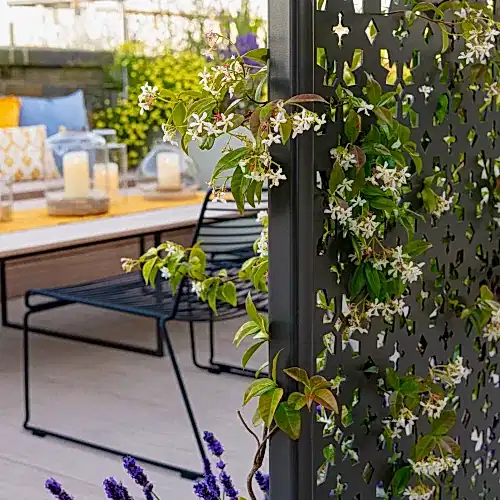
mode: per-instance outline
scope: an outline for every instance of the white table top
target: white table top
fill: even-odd
[[[48,250],[55,250],[80,244],[105,242],[114,238],[138,235],[151,232],[165,231],[196,224],[201,210],[201,203],[197,205],[191,205],[166,209],[162,209],[89,221],[76,222],[57,226],[40,228],[23,231],[0,234],[0,259],[4,258],[21,256]],[[19,202],[15,207],[29,208],[30,202]]]

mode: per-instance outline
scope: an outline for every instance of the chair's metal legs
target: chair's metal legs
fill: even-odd
[[[194,480],[201,476],[202,474],[186,468],[140,456],[129,452],[109,447],[42,428],[34,426],[30,424],[31,415],[30,380],[29,321],[30,316],[41,310],[30,310],[24,315],[23,331],[24,371],[24,408],[25,412],[24,417],[23,427],[37,436],[42,437],[49,436],[97,450],[120,456],[133,455],[138,461],[169,470],[180,473],[183,478]],[[190,421],[202,459],[206,457],[199,432],[181,375],[179,367],[176,360],[174,351],[164,325],[159,322],[157,330],[160,336],[165,339],[174,368],[174,370],[189,417]]]
[[[158,322],[162,330],[167,348],[172,364],[183,400],[197,444],[201,458],[206,460],[206,455],[200,433],[188,395],[181,373],[169,335],[166,326],[166,321]]]
[[[191,351],[193,364],[199,368],[213,374],[219,374],[224,373],[242,376],[246,377],[255,378],[256,374],[256,370],[246,369],[240,366],[219,362],[214,360],[214,344],[215,346],[214,338],[214,323],[213,320],[210,324],[209,336],[210,346],[210,351],[209,366],[203,365],[198,361],[197,356],[196,343],[194,327],[194,322],[189,322],[191,345]],[[262,373],[261,376],[267,376],[267,373]]]

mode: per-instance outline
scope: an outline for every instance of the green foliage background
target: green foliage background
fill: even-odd
[[[177,52],[167,49],[162,53],[152,57],[145,55],[143,46],[137,43],[129,42],[121,47],[116,56],[114,66],[109,69],[109,79],[116,83],[118,88],[121,84],[121,75],[124,68],[128,71],[128,98],[119,100],[116,107],[107,107],[97,111],[93,115],[93,124],[95,128],[111,128],[117,131],[119,141],[128,145],[129,167],[136,166],[148,152],[151,134],[161,132],[161,124],[167,121],[171,111],[169,104],[158,101],[150,112],[140,115],[140,109],[138,105],[138,97],[141,92],[141,87],[146,81],[153,86],[158,86],[159,90],[168,89],[177,91],[198,89],[199,79],[198,75],[208,63],[204,57],[189,51]]]

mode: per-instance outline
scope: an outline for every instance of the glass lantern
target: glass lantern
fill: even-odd
[[[13,187],[12,178],[10,175],[0,172],[0,222],[6,222],[12,220],[13,194]]]
[[[93,129],[92,132],[97,135],[105,139],[106,143],[117,143],[117,132],[113,129]]]
[[[139,168],[139,173],[138,184],[146,199],[182,199],[195,197],[200,187],[200,175],[199,168],[194,160],[177,147],[169,144],[159,143],[154,146],[152,150],[145,158],[142,162]]]
[[[110,186],[108,171],[109,157],[105,139],[90,132],[61,131],[57,134],[48,138],[45,143],[44,172],[46,201],[49,214],[57,216],[79,216],[103,214],[109,212],[110,198],[109,190]]]

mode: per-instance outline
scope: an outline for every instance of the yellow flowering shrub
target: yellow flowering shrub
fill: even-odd
[[[207,64],[206,58],[192,52],[177,52],[167,49],[164,53],[151,57],[145,55],[141,45],[136,43],[128,43],[123,46],[117,54],[114,67],[110,69],[110,75],[119,74],[123,68],[127,68],[128,78],[128,98],[120,100],[116,107],[107,107],[97,111],[93,115],[93,124],[95,128],[111,128],[116,130],[120,142],[127,144],[129,153],[129,166],[136,166],[147,153],[150,147],[149,140],[150,134],[161,131],[161,124],[167,120],[172,109],[169,104],[158,101],[150,112],[141,115],[138,103],[138,97],[141,92],[141,86],[146,82],[161,89],[182,90],[197,90],[199,86],[199,74]]]

